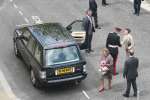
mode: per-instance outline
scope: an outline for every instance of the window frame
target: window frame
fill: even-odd
[[[37,62],[41,65],[43,65],[43,50],[41,46],[37,43],[36,44],[34,52],[34,55],[33,55]],[[35,55],[35,54],[38,47],[40,51],[41,50],[40,56],[41,54],[40,61],[39,61]]]
[[[83,20],[77,20],[73,21],[71,24],[70,23],[67,27],[71,26],[71,30],[69,31],[84,31],[83,22]],[[77,23],[81,23],[80,27],[81,25],[80,29],[82,30],[74,30],[74,27],[73,29],[74,24],[76,24]]]
[[[44,55],[45,55],[44,59],[44,63],[46,66],[50,66],[57,65],[57,64],[48,65],[47,62],[46,56],[47,54],[46,53],[48,52],[45,51],[54,49],[60,49],[58,48],[50,48],[52,49],[47,49],[45,50]],[[63,47],[64,48],[74,46],[76,47],[77,52],[79,60],[78,60],[79,62],[82,58],[81,59],[81,54],[77,45],[68,45],[70,46]],[[57,63],[60,64],[66,64],[64,63]],[[67,63],[72,63],[68,61]],[[61,48],[63,48],[61,47],[59,47]]]
[[[23,36],[28,39],[28,41],[24,39],[22,39],[22,41],[25,46],[27,46],[28,43],[31,36],[31,32],[26,28],[25,28],[18,30],[22,32],[22,36]],[[29,34],[29,36],[27,38],[25,35],[27,31]],[[26,42],[26,43],[25,44],[25,42]]]
[[[29,40],[26,46],[26,47],[31,54],[34,55],[35,50],[37,42],[36,41],[32,35],[30,35]],[[31,46],[30,40],[32,39],[33,44]],[[32,48],[31,49],[33,50],[30,50],[29,46],[28,48],[29,44]]]

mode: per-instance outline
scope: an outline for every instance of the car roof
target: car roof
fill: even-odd
[[[70,45],[75,45],[76,43],[74,39],[63,26],[59,23],[46,23],[42,24],[39,24],[26,26],[31,33],[36,39],[43,47],[45,49],[55,48],[58,47],[62,47]]]

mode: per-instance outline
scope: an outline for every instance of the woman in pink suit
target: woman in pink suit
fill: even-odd
[[[108,79],[108,86],[110,90],[111,88],[111,84],[112,76],[112,72],[111,72],[113,68],[113,59],[109,52],[110,51],[106,48],[103,48],[102,51],[100,62],[100,71],[102,75],[101,76],[100,87],[99,92],[105,91],[104,90],[104,79]]]

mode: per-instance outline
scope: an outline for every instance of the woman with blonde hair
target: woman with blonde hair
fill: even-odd
[[[131,30],[128,28],[124,28],[126,29],[122,29],[123,38],[122,43],[121,43],[124,48],[126,52],[126,56],[129,57],[129,53],[130,51],[134,51],[134,46],[135,46],[133,38],[131,34]]]
[[[101,53],[100,64],[100,68],[99,69],[102,75],[101,75],[99,92],[105,91],[104,90],[104,79],[108,79],[108,88],[111,89],[111,84],[112,76],[112,72],[111,72],[113,68],[113,59],[109,52],[110,51],[106,48],[103,48]]]

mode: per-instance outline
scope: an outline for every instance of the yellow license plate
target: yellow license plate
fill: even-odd
[[[68,68],[64,68],[55,70],[55,75],[62,75],[70,73],[73,73],[74,71],[74,67],[66,67]]]

